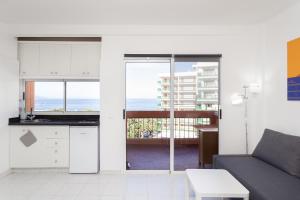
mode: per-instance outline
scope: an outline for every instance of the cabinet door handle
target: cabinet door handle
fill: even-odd
[[[79,133],[83,135],[85,135],[89,133],[83,132]]]

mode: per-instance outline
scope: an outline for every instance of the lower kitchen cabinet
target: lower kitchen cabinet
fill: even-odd
[[[10,162],[11,168],[64,168],[69,167],[69,126],[11,126],[10,143]]]

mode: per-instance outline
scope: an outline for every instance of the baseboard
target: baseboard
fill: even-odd
[[[12,171],[10,172],[19,173],[32,173],[49,172],[66,173],[70,172],[68,168],[14,168],[10,170]]]
[[[126,169],[125,174],[145,174],[145,175],[149,174],[154,175],[166,174],[170,174],[170,171],[168,170],[127,170]]]
[[[0,178],[4,177],[12,173],[12,171],[13,170],[9,169],[1,173],[0,174]]]
[[[102,174],[112,174],[112,175],[116,174],[116,175],[120,174],[124,174],[124,171],[120,170],[100,170],[99,173]]]

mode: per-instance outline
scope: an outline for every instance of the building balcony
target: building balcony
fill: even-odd
[[[209,75],[211,76],[208,75],[206,76],[198,76],[198,80],[202,81],[203,80],[217,80],[218,79],[218,75]]]
[[[199,103],[204,103],[213,104],[217,104],[218,102],[218,98],[213,98],[215,99],[211,98],[198,98],[197,101]]]
[[[218,87],[198,87],[198,90],[199,92],[204,91],[218,91],[219,90]]]

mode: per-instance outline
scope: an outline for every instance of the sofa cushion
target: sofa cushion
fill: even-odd
[[[300,178],[300,137],[289,135],[284,134],[272,130],[266,129],[262,138],[254,151],[253,156],[264,161],[281,169],[292,175],[296,176]]]
[[[294,176],[292,176],[281,170],[263,161],[251,156],[214,156],[214,168],[221,169],[226,169],[250,191],[250,200],[300,200],[300,179]]]

